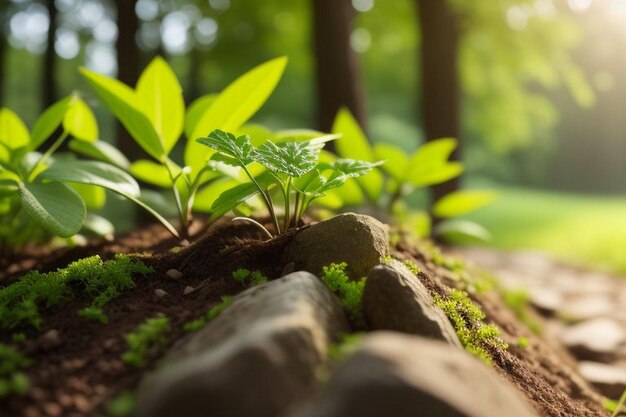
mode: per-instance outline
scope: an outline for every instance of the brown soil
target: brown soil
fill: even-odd
[[[164,236],[157,228],[150,226],[110,244],[94,243],[90,246],[54,254],[48,254],[47,263],[37,262],[44,271],[64,266],[71,260],[97,253],[107,257],[117,252],[137,252],[157,248],[153,257],[140,257],[144,262],[155,268],[156,272],[147,278],[135,277],[136,287],[104,306],[110,322],[104,325],[79,317],[75,312],[89,304],[89,299],[79,296],[57,308],[43,312],[44,324],[40,330],[22,329],[28,340],[19,346],[21,352],[34,361],[27,373],[32,386],[27,395],[0,400],[0,417],[68,416],[72,417],[102,415],[101,406],[120,392],[135,387],[141,376],[168,347],[152,352],[149,365],[144,369],[137,369],[127,365],[120,359],[127,348],[124,335],[133,330],[147,318],[163,314],[169,317],[172,329],[168,336],[171,344],[186,334],[182,327],[185,323],[202,315],[223,296],[235,294],[243,290],[243,286],[232,278],[232,272],[240,267],[261,271],[271,279],[279,276],[282,253],[293,235],[289,234],[266,242],[259,239],[257,230],[247,224],[235,224],[225,221],[212,226],[205,237],[193,245],[175,254],[168,251],[175,242],[171,240],[158,240]],[[52,348],[45,346],[43,334],[53,329],[59,332],[60,344]],[[165,274],[168,268],[181,268],[184,277],[176,281]],[[161,299],[154,294],[156,289],[164,290],[169,294]],[[192,294],[182,295],[186,285],[197,289]],[[9,335],[0,335],[0,342],[9,342]]]

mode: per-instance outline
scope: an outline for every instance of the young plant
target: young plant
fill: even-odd
[[[243,268],[239,268],[232,273],[233,278],[237,281],[244,285],[248,285],[253,286],[264,284],[268,282],[268,278],[261,272],[257,270],[253,271]]]
[[[365,278],[355,281],[351,280],[346,273],[347,264],[343,262],[338,264],[333,263],[328,266],[324,266],[322,272],[322,280],[330,290],[340,298],[342,306],[350,318],[354,320],[359,319],[362,315],[362,302],[363,292],[365,285]]]
[[[377,143],[372,146],[354,118],[347,109],[341,109],[338,113],[331,132],[342,135],[342,140],[337,142],[336,147],[337,154],[341,157],[349,156],[369,161],[384,160],[388,162],[367,177],[358,179],[355,183],[348,184],[348,191],[332,195],[343,204],[361,204],[364,200],[364,195],[373,205],[383,209],[396,217],[401,224],[410,224],[420,236],[428,234],[430,230],[430,219],[423,213],[407,209],[404,200],[417,189],[445,182],[460,175],[464,169],[462,163],[447,160],[458,145],[454,138],[444,138],[427,142],[410,155],[398,147],[388,143]],[[465,190],[451,193],[434,203],[431,211],[434,216],[446,220],[438,224],[434,233],[449,240],[459,240],[465,237],[481,240],[489,240],[490,234],[481,226],[470,221],[456,219],[457,217],[478,209],[490,203],[495,197],[494,193],[488,191]]]
[[[63,237],[69,237],[78,233],[86,220],[86,202],[95,205],[94,201],[104,202],[104,188],[133,199],[139,195],[139,187],[132,177],[114,166],[102,162],[77,160],[68,155],[55,155],[56,150],[71,136],[75,141],[88,144],[97,140],[98,128],[91,110],[78,96],[73,95],[54,104],[41,115],[30,133],[18,115],[6,108],[0,109],[0,211],[2,215],[2,224],[0,230],[0,247],[17,247],[33,235],[33,228],[27,220],[32,220],[51,233]],[[42,154],[36,150],[60,128],[60,133]]]
[[[186,323],[184,326],[184,330],[190,332],[196,331],[200,329],[219,315],[223,311],[232,304],[233,298],[229,296],[223,296],[218,304],[215,305],[208,311],[199,318]]]
[[[280,234],[284,231],[299,224],[308,206],[313,200],[324,196],[328,191],[342,186],[347,179],[359,177],[368,173],[383,161],[373,163],[349,159],[342,159],[329,163],[319,162],[320,152],[326,142],[337,138],[337,135],[328,135],[304,141],[288,141],[278,144],[268,140],[259,147],[253,145],[248,135],[236,136],[232,133],[214,130],[206,137],[196,141],[216,151],[211,159],[242,169],[250,181],[222,193],[212,206],[213,216],[221,216],[257,194],[261,196],[273,222],[276,234]],[[270,193],[274,189],[278,190],[283,202],[283,219],[282,226]],[[252,174],[250,166],[255,163],[266,169],[256,177]],[[269,238],[273,236],[266,228],[254,220],[247,218],[237,218],[249,221],[261,228]]]
[[[283,57],[272,60],[257,67],[238,78],[219,94],[202,97],[185,110],[181,86],[176,76],[164,59],[157,57],[147,66],[134,89],[114,79],[106,77],[83,68],[81,72],[107,106],[134,139],[154,160],[139,160],[121,167],[126,169],[136,178],[171,191],[178,213],[180,225],[178,230],[153,208],[140,200],[134,200],[152,214],[177,238],[186,239],[194,208],[206,211],[221,192],[233,185],[232,173],[210,160],[211,152],[192,140],[218,128],[235,131],[241,128],[267,100],[282,76],[287,60]],[[91,146],[75,143],[73,149],[96,158],[108,159],[107,153],[102,149],[111,147],[99,141]],[[175,163],[169,155],[184,132],[188,140],[185,146],[184,164]]]
[[[167,341],[166,335],[170,330],[170,323],[169,318],[164,316],[147,319],[138,326],[136,330],[126,335],[125,338],[129,349],[123,354],[122,359],[125,363],[137,368],[145,366],[147,357],[155,346],[163,346]]]

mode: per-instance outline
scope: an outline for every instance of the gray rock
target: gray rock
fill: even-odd
[[[283,260],[284,265],[293,262],[297,270],[305,270],[317,275],[321,273],[322,267],[331,263],[347,262],[348,266],[347,271],[352,279],[359,279],[365,276],[375,266],[380,263],[380,258],[386,255],[389,251],[388,243],[389,239],[385,226],[377,220],[369,216],[351,213],[346,213],[308,227],[296,235],[286,250]]]
[[[418,335],[443,341],[458,347],[461,345],[451,324],[442,310],[435,305],[432,298],[417,276],[412,273],[402,262],[395,261],[373,268],[368,275],[363,296],[363,309],[365,318],[370,328],[378,330],[391,330]]]
[[[607,295],[585,295],[574,300],[568,301],[559,311],[559,315],[562,320],[569,322],[578,322],[605,316],[609,316],[612,312],[617,310],[615,305],[611,297]]]
[[[595,387],[604,395],[612,399],[618,399],[626,388],[626,368],[614,365],[592,362],[582,361],[579,365],[578,369],[581,375]]]
[[[562,342],[578,358],[604,362],[611,361],[615,358],[619,351],[619,348],[626,343],[626,331],[621,324],[612,319],[604,318],[599,318],[583,322],[567,328],[560,336]]]
[[[180,280],[183,276],[182,272],[176,269],[169,269],[169,270],[165,272],[166,276],[174,280]]]
[[[137,417],[203,416],[273,417],[279,414],[292,403],[308,395],[311,389],[315,387],[316,371],[326,360],[328,344],[349,328],[340,303],[318,278],[306,272],[296,272],[263,285],[256,286],[238,295],[230,306],[208,325],[194,334],[167,357],[164,366],[144,380],[139,391]]]
[[[338,369],[317,399],[307,408],[298,413],[297,417],[379,417],[383,416],[404,417],[536,417],[535,413],[516,390],[483,363],[466,352],[451,347],[444,343],[418,337],[388,332],[376,332],[366,338],[356,352]]]

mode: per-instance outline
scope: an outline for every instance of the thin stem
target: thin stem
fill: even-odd
[[[180,227],[180,235],[186,238],[188,237],[187,228],[187,212],[186,208],[183,208],[183,204],[180,197],[180,193],[177,187],[176,183],[182,172],[175,176],[171,170],[168,161],[165,161],[163,165],[166,167],[170,180],[172,183],[172,191],[174,196],[178,211],[181,224]]]
[[[287,230],[289,228],[290,220],[290,192],[292,177],[288,177],[286,186],[283,190],[284,196],[284,208],[285,206],[284,212],[285,210],[284,217],[284,230]]]
[[[152,208],[140,200],[132,196],[125,194],[123,194],[124,197],[137,204],[141,207],[145,209],[164,225],[169,232],[176,238],[180,240],[181,239],[180,235],[176,229],[162,216],[156,211]]]
[[[291,224],[292,227],[297,227],[299,222],[299,214],[300,206],[301,192],[297,191],[296,190],[296,195],[294,205],[294,212]]]
[[[69,135],[69,132],[64,130],[62,134],[59,137],[33,166],[27,173],[26,178],[28,181],[32,181],[34,179],[30,177],[35,173],[37,168],[42,164],[46,162],[50,157],[61,145]]]
[[[250,218],[246,217],[236,217],[231,220],[233,221],[245,221],[250,223],[253,224],[259,228],[271,239],[273,238],[272,234],[261,224],[258,222]]]
[[[304,198],[302,200],[301,206],[298,215],[298,221],[303,218],[306,209],[312,200],[312,198],[307,199],[307,198],[305,195]]]
[[[626,390],[625,390],[622,395],[611,417],[615,417],[619,416],[626,402]]]
[[[271,201],[269,197],[269,193],[266,193],[262,187],[258,183],[254,177],[251,174],[245,165],[242,165],[242,167],[249,178],[255,185],[259,190],[262,196],[266,206],[271,216],[275,227],[278,235],[281,233],[279,224]]]

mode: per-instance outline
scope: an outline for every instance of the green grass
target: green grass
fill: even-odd
[[[551,253],[561,258],[588,265],[626,274],[626,255],[624,251],[626,244],[626,197],[610,197],[572,194],[503,187],[497,189],[500,197],[493,204],[467,216],[469,219],[477,221],[489,229],[494,238],[490,245],[501,249],[537,249]]]

